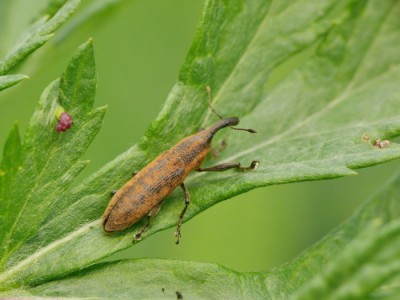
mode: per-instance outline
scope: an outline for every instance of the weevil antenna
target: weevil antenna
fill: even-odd
[[[217,113],[215,109],[213,107],[211,103],[211,88],[208,84],[206,87],[206,89],[208,97],[208,103],[209,107],[214,114],[220,119],[224,119],[221,115]]]
[[[216,111],[213,107],[211,103],[211,88],[208,84],[206,87],[206,89],[208,97],[208,103],[209,107],[214,114],[219,118],[222,120],[225,119],[218,113]],[[256,133],[258,132],[253,129],[241,128],[234,127],[230,127],[231,129],[236,130],[242,131],[246,131],[250,133]]]
[[[250,133],[257,133],[257,131],[253,129],[248,128],[244,128],[230,127],[231,129],[236,130],[242,131],[246,131]]]

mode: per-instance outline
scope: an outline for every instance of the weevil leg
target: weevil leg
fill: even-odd
[[[203,168],[199,168],[196,170],[197,172],[214,171],[224,171],[230,169],[236,169],[244,171],[252,170],[256,169],[259,164],[259,161],[254,160],[248,167],[242,167],[240,163],[225,163],[217,165],[210,167]]]
[[[180,231],[184,216],[188,207],[190,203],[190,195],[184,183],[182,183],[181,186],[184,192],[185,198],[185,206],[180,215],[177,224],[177,229],[175,233],[175,235],[177,238],[176,244],[179,244],[181,235],[181,231]]]
[[[140,240],[143,234],[149,227],[151,223],[152,218],[156,215],[157,215],[161,208],[162,204],[162,202],[161,202],[154,207],[151,210],[148,214],[146,218],[146,224],[134,235],[134,239],[133,242],[136,241]]]

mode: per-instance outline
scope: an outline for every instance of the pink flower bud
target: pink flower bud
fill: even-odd
[[[57,119],[59,120],[59,122],[56,127],[56,130],[59,132],[63,132],[67,130],[72,126],[73,122],[72,117],[65,111],[61,113]]]

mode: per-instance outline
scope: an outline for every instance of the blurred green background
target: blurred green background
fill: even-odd
[[[91,163],[78,178],[78,182],[127,149],[139,140],[147,127],[159,112],[169,91],[176,81],[180,67],[184,60],[201,15],[203,1],[165,0],[137,0],[132,1],[111,1],[119,4],[74,28],[71,24],[79,21],[79,13],[95,1],[86,1],[74,17],[58,32],[53,40],[31,56],[19,72],[30,75],[31,79],[0,93],[0,145],[4,144],[8,132],[17,120],[23,133],[43,89],[53,80],[60,76],[75,49],[90,37],[94,38],[95,53],[98,72],[97,106],[109,105],[103,128],[83,158],[90,159]],[[254,190],[221,203],[183,225],[181,245],[175,245],[174,228],[156,234],[134,247],[119,253],[112,258],[142,257],[168,258],[208,262],[214,262],[239,271],[261,271],[275,267],[293,258],[348,218],[362,202],[380,188],[400,165],[399,161],[362,170],[355,176],[325,181],[290,184]],[[19,25],[12,28],[0,28],[1,45],[12,45],[13,39],[32,18],[32,11],[23,10],[28,0],[14,0],[11,13],[0,17],[17,18],[13,23]]]

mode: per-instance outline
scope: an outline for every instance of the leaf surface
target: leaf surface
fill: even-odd
[[[72,59],[70,64],[60,81],[55,81],[46,89],[41,98],[38,109],[33,116],[30,123],[22,145],[18,144],[17,128],[12,132],[5,148],[2,166],[7,184],[5,184],[1,202],[2,210],[7,217],[2,219],[2,224],[0,236],[2,240],[2,263],[27,240],[34,235],[48,216],[52,207],[59,196],[70,184],[87,163],[78,160],[100,128],[104,114],[105,108],[92,110],[96,84],[96,77],[93,53],[92,42],[90,41],[80,48]],[[57,123],[56,112],[62,107],[73,117],[74,125],[66,132],[57,132],[55,128]]]
[[[33,52],[39,48],[49,40],[57,29],[64,23],[74,11],[80,3],[80,0],[58,1],[52,1],[42,13],[52,13],[51,17],[48,15],[41,15],[36,22],[32,24],[29,28],[19,39],[19,40],[2,60],[0,60],[0,90],[15,84],[22,80],[24,75],[14,75],[4,76],[13,72],[14,69],[19,65]],[[12,84],[6,85],[6,80]],[[4,5],[4,9],[8,8],[8,5]],[[7,32],[3,32],[3,35],[7,36]]]
[[[10,291],[0,295],[14,296],[18,295],[74,298],[83,297],[126,299],[130,297],[137,299],[171,299],[177,290],[187,299],[217,299],[221,298],[238,299],[395,299],[398,294],[400,245],[400,172],[380,191],[372,197],[346,222],[321,241],[313,246],[293,261],[271,272],[238,272],[213,264],[170,260],[148,259],[117,261],[95,265],[65,278],[27,289]]]
[[[16,173],[17,173],[20,164],[21,156],[21,150],[22,146],[17,124],[15,124],[7,139],[4,147],[3,158],[0,164],[0,214],[1,220],[5,220],[8,216],[7,217],[8,208],[10,204],[8,197],[11,192],[11,186]],[[4,222],[0,228],[0,229],[4,235],[6,227],[3,228]],[[2,248],[3,251],[4,244]]]
[[[35,235],[8,257],[4,265],[6,270],[0,277],[0,286],[7,287],[25,284],[34,285],[65,276],[97,262],[101,259],[131,245],[133,233],[143,226],[142,222],[119,234],[104,236],[100,224],[100,218],[110,198],[109,192],[120,187],[130,178],[133,170],[138,170],[182,138],[214,123],[216,119],[207,107],[206,85],[211,85],[213,106],[223,116],[241,116],[240,126],[257,129],[257,134],[225,130],[216,136],[215,144],[225,139],[227,146],[217,159],[208,159],[204,165],[240,161],[244,166],[256,159],[262,163],[256,171],[243,173],[232,171],[217,173],[200,173],[191,175],[186,181],[192,200],[185,221],[218,202],[260,186],[307,180],[317,180],[355,174],[352,169],[374,165],[400,157],[400,147],[393,142],[387,149],[372,146],[377,139],[391,139],[400,133],[400,67],[400,22],[398,16],[400,5],[399,0],[377,1],[334,0],[312,1],[243,1],[207,1],[203,18],[176,84],[169,95],[163,110],[147,131],[142,141],[115,159],[75,188],[63,192],[51,209],[50,215]],[[144,238],[158,231],[175,225],[177,217],[183,208],[183,196],[180,190],[169,196]],[[285,277],[303,273],[282,268],[282,277],[275,282],[271,279],[266,284],[272,295],[291,294],[291,287],[302,280],[285,283]],[[390,238],[397,225],[372,230],[349,246],[356,248],[364,243],[364,236],[381,236]],[[272,290],[281,284],[282,289]],[[343,253],[342,262],[347,259]],[[304,295],[310,292],[305,288]]]
[[[381,191],[372,197],[345,223],[288,265],[281,267],[268,277],[268,282],[270,294],[277,298],[290,294],[294,294],[293,299],[308,299],[312,298],[335,299],[352,299],[357,298],[364,299],[368,297],[380,299],[396,294],[398,282],[400,247],[399,232],[400,191],[399,187],[400,173],[398,172]]]
[[[25,79],[29,78],[28,76],[21,74],[13,74],[15,75],[10,75],[0,76],[0,91],[7,88],[12,86],[16,84]]]

